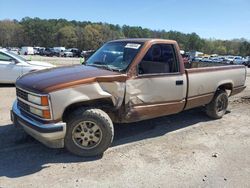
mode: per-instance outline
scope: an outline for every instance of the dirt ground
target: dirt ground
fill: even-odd
[[[49,149],[13,126],[9,117],[9,112],[15,97],[15,87],[3,85],[0,88],[0,188],[21,187],[115,187],[234,187],[250,187],[250,73],[248,69],[247,89],[239,95],[230,98],[229,112],[221,120],[211,120],[205,114],[202,108],[186,111],[179,114],[142,122],[125,125],[115,125],[115,138],[112,147],[107,150],[101,158],[82,158],[71,155],[63,149]]]

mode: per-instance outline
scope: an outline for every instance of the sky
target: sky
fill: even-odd
[[[42,19],[56,19],[63,18],[69,20],[103,22],[122,25],[138,26],[155,30],[173,30],[188,33],[196,32],[201,38],[224,39],[246,38],[246,39],[250,40],[250,0],[125,0],[121,1],[117,0],[64,0],[1,0],[0,7],[0,20],[7,19],[15,19],[20,20],[25,17],[38,17]]]

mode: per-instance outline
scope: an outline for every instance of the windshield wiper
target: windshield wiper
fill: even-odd
[[[92,64],[87,64],[88,66],[92,66],[100,68],[103,68],[110,71],[114,71],[115,70],[108,65],[104,64],[98,64],[94,63]]]
[[[107,70],[114,71],[122,72],[123,70],[123,69],[116,67],[112,65],[106,64],[105,62],[97,61],[91,64],[85,64],[88,66],[92,66],[102,68]]]

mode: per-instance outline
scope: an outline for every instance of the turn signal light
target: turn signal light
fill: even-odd
[[[43,118],[48,119],[50,119],[51,118],[50,111],[48,110],[43,110]]]
[[[44,106],[48,106],[49,104],[48,97],[46,96],[41,96],[41,105]]]

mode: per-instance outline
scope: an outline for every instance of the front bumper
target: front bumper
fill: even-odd
[[[62,122],[45,124],[42,123],[23,115],[17,105],[17,101],[15,101],[12,108],[11,113],[11,119],[12,121],[16,126],[20,126],[30,135],[45,145],[51,148],[63,148],[64,146],[64,140],[66,132],[66,123]]]

